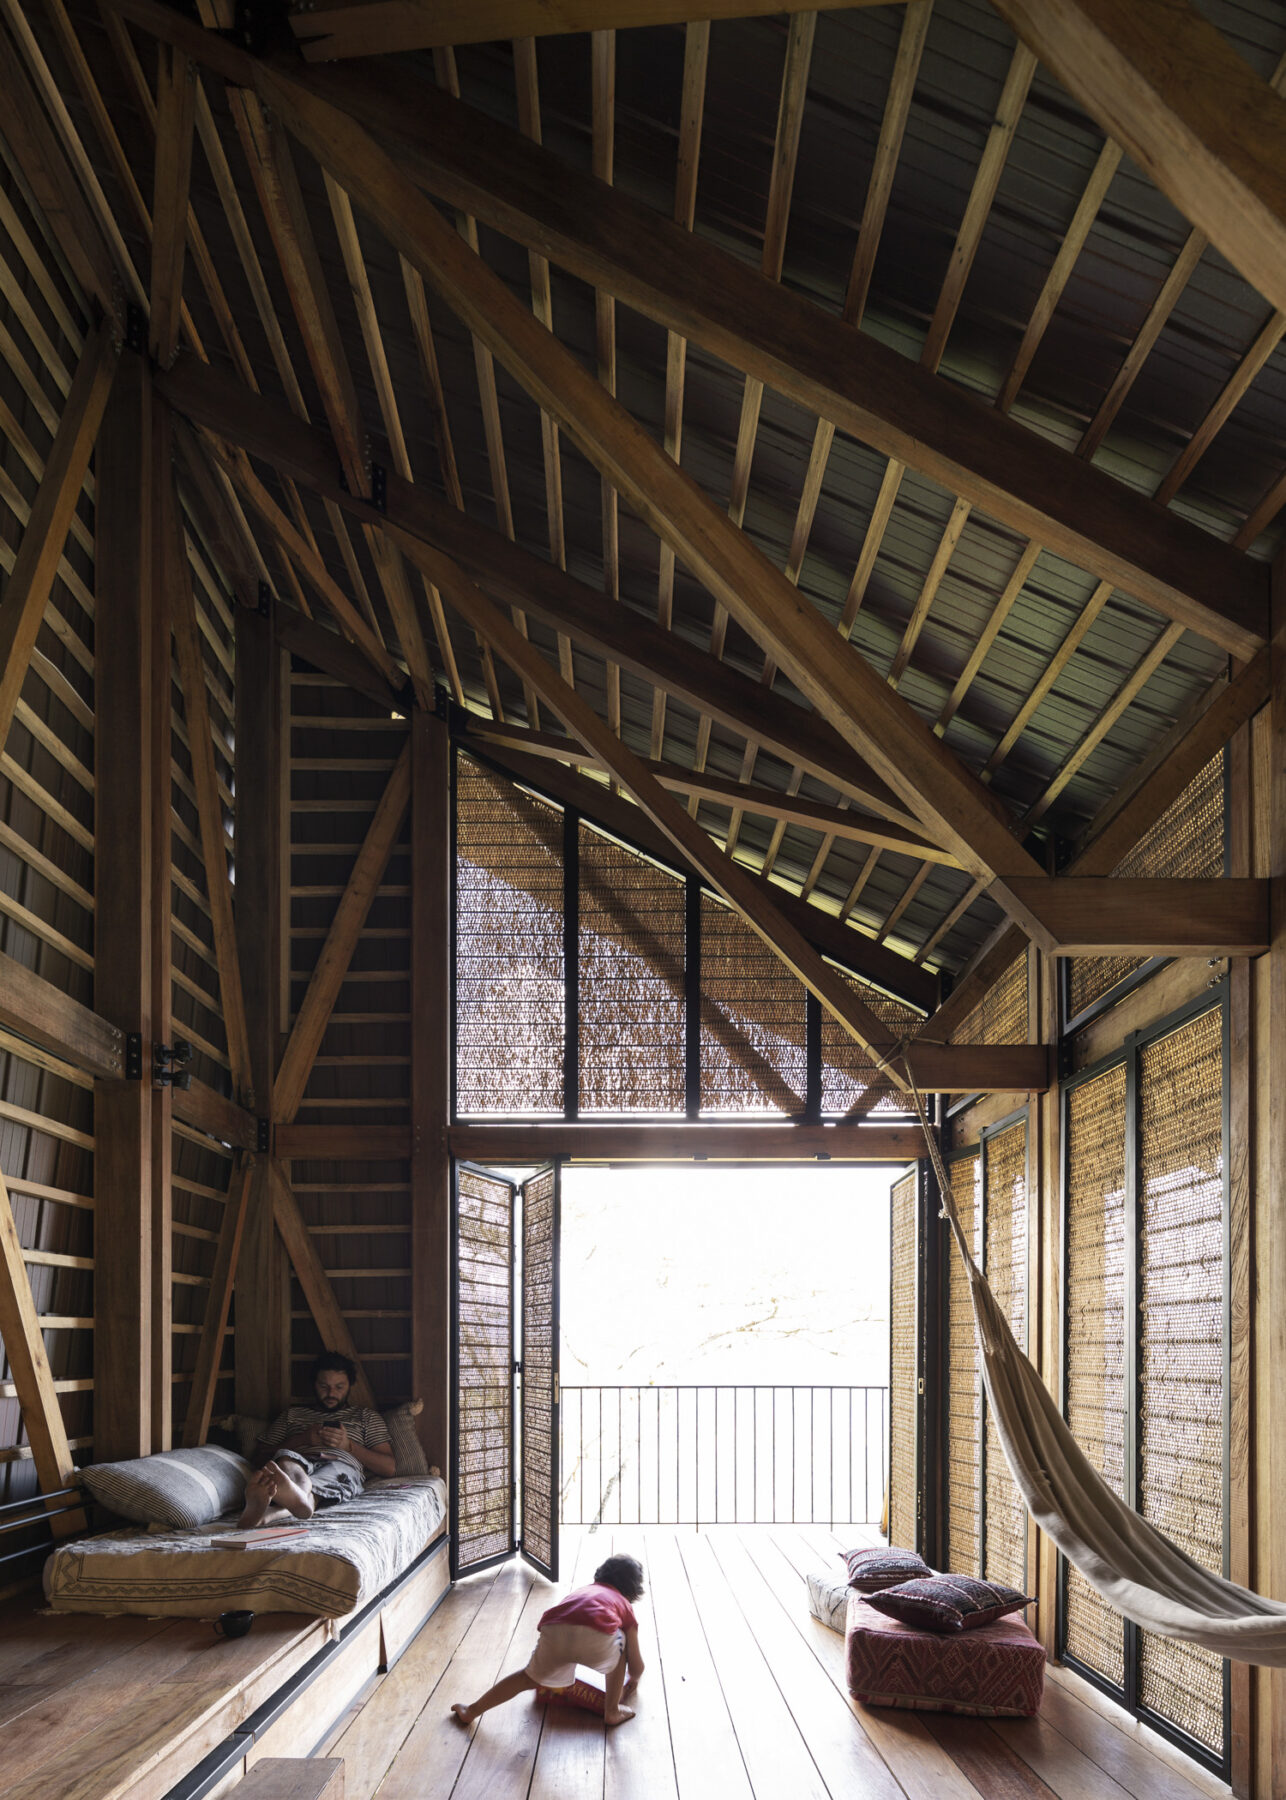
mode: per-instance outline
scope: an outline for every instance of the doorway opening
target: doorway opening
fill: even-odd
[[[518,1172],[458,1164],[456,1177],[454,1441],[456,1573],[473,1570],[517,1552],[557,1579],[559,1526],[880,1525],[888,1482],[890,1297],[890,1169],[811,1163],[803,1165],[577,1166]]]

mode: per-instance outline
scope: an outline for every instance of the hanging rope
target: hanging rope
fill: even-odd
[[[1111,1606],[1149,1632],[1203,1646],[1221,1656],[1265,1666],[1286,1667],[1286,1604],[1264,1598],[1205,1569],[1146,1521],[1110,1488],[1081,1450],[1035,1368],[1020,1349],[965,1237],[944,1161],[911,1070],[910,1058],[903,1054],[908,1084],[938,1184],[942,1216],[948,1222],[967,1273],[990,1416],[1011,1472],[1034,1522]]]

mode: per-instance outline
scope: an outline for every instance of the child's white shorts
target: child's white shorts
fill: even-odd
[[[576,1666],[580,1664],[605,1674],[614,1669],[625,1650],[624,1632],[605,1633],[582,1624],[555,1622],[539,1630],[537,1646],[524,1672],[541,1687],[558,1688],[569,1686],[575,1679]]]

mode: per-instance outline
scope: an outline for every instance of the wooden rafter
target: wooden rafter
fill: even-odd
[[[352,1389],[357,1405],[374,1406],[374,1396],[348,1325],[312,1239],[295,1195],[281,1163],[274,1158],[269,1164],[269,1173],[273,1218],[291,1261],[310,1312],[325,1347],[342,1353],[355,1363],[358,1373]]]
[[[640,615],[606,610],[596,592],[433,497],[425,486],[409,487],[390,471],[387,493],[387,518],[442,549],[486,590],[505,605],[521,601],[532,614],[699,709],[703,708],[741,736],[755,735],[766,748],[883,816],[917,829],[916,817],[826,721],[775,694]],[[219,378],[193,358],[180,358],[172,370],[158,375],[159,387],[177,411],[371,521],[379,516],[344,493],[337,480],[327,439],[297,422],[276,403],[256,397]]]
[[[1015,884],[1056,943],[1059,955],[1254,956],[1269,948],[1269,883],[1248,878],[1186,879],[1111,878],[1068,876],[1033,884]]]
[[[75,1467],[43,1339],[42,1322],[34,1301],[7,1184],[0,1174],[0,1333],[41,1490],[48,1495],[69,1487],[75,1478]],[[54,1511],[49,1522],[55,1538],[86,1529],[84,1514],[77,1509]]]
[[[87,342],[62,412],[45,468],[0,605],[0,746],[7,741],[26,675],[106,405],[119,356],[113,323],[102,323]]]
[[[167,502],[159,531],[185,715],[214,948],[234,1092],[248,1105],[254,1105],[242,984],[234,918],[232,883],[228,865],[223,808],[215,762],[206,687],[206,673],[186,545],[182,537],[177,498],[168,470],[162,473],[162,500]]]
[[[182,1436],[184,1447],[204,1444],[210,1423],[243,1236],[252,1188],[262,1183],[264,1165],[249,1156],[233,1172],[224,1207],[193,1374]]]
[[[1286,311],[1286,108],[1214,25],[1184,0],[1135,0],[1126,8],[1110,0],[994,0],[999,13],[1111,136],[1119,141],[1179,209],[1278,310]]]
[[[799,978],[854,1038],[877,1053],[890,1047],[887,1027],[830,968],[730,857],[717,850],[708,836],[649,774],[643,765],[509,624],[499,609],[440,555],[407,538],[403,545],[473,626],[489,638],[499,656],[525,674],[572,733],[603,764],[691,864],[698,868],[786,966]]]
[[[410,801],[410,740],[402,751],[377,806],[316,963],[279,1066],[273,1092],[273,1120],[288,1123],[295,1119],[314,1061],[368,913],[403,825]]]

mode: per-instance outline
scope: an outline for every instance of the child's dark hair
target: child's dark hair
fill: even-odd
[[[609,1557],[595,1570],[594,1583],[614,1588],[632,1603],[644,1593],[644,1574],[641,1564],[634,1558],[623,1555]]]

